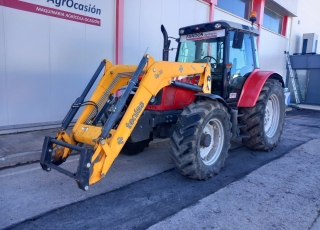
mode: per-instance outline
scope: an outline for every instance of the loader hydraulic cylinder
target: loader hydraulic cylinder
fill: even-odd
[[[121,97],[116,105],[116,112],[112,113],[110,117],[104,126],[101,134],[99,138],[100,140],[103,139],[107,138],[115,122],[123,108],[134,86],[138,80],[138,76],[139,77],[149,58],[149,56],[148,55],[144,55],[139,64],[135,72],[130,80],[126,89],[124,93]]]
[[[66,130],[71,122],[78,111],[85,98],[92,87],[94,83],[98,77],[100,73],[104,67],[106,62],[106,60],[103,60],[100,64],[98,68],[94,74],[90,81],[83,92],[80,97],[76,99],[76,100],[71,107],[68,113],[64,119],[62,123],[61,130]]]

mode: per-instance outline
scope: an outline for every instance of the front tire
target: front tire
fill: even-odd
[[[250,148],[260,150],[271,150],[276,147],[280,139],[283,129],[285,113],[285,102],[283,90],[281,83],[277,80],[272,79],[268,79],[263,87],[261,91],[257,102],[255,106],[251,108],[241,108],[239,112],[243,114],[243,116],[239,118],[241,124],[245,124],[248,126],[240,128],[242,132],[249,135],[251,137],[243,139],[243,144]]]
[[[171,153],[174,165],[179,170],[182,175],[195,179],[205,180],[213,176],[218,173],[223,165],[228,153],[228,150],[230,146],[231,130],[230,116],[226,108],[221,103],[214,101],[197,101],[184,108],[176,124],[171,140],[172,144]]]

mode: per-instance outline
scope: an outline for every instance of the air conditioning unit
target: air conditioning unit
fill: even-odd
[[[317,51],[318,35],[314,33],[309,33],[307,34],[303,34],[303,39],[302,54],[311,53],[316,53]]]

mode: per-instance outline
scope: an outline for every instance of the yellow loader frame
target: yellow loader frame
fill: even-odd
[[[61,129],[57,134],[55,138],[46,137],[44,143],[40,162],[43,169],[49,171],[53,168],[75,179],[81,189],[87,190],[89,186],[101,180],[106,174],[132,132],[140,117],[152,97],[156,95],[163,88],[174,83],[174,79],[185,76],[196,75],[200,76],[198,84],[195,85],[184,83],[198,89],[198,92],[207,93],[211,93],[211,67],[209,63],[186,63],[162,61],[156,62],[151,56],[146,54],[142,59],[138,66],[124,65],[112,65],[110,61],[103,60],[97,71],[82,95],[82,98],[78,98],[71,108],[63,122]],[[96,115],[102,112],[109,96],[115,93],[122,87],[127,87],[122,97],[122,104],[126,100],[125,96],[130,94],[132,88],[138,80],[138,76],[142,77],[138,88],[120,122],[116,129],[114,129],[114,119],[112,116],[116,117],[122,109],[120,100],[118,103],[119,107],[114,108],[114,112],[103,127],[95,125]],[[57,166],[66,160],[72,150],[80,151],[80,156],[79,165],[76,173],[72,173]],[[84,103],[83,100],[97,78],[103,67],[104,73],[90,99],[88,102]],[[69,135],[66,130],[79,108],[86,103],[86,105]],[[81,143],[93,146],[93,150],[81,147]]]

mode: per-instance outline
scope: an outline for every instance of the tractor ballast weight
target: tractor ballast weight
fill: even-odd
[[[143,150],[153,138],[164,138],[169,137],[172,143],[171,152],[173,162],[176,168],[185,176],[196,179],[208,179],[219,172],[227,156],[231,138],[242,138],[244,145],[254,149],[271,150],[278,144],[284,121],[284,110],[283,81],[280,75],[271,71],[260,71],[255,40],[259,33],[254,28],[226,21],[219,21],[184,27],[179,30],[178,48],[176,62],[168,62],[170,42],[166,30],[161,26],[164,39],[163,60],[157,62],[148,54],[144,55],[138,66],[114,65],[109,61],[103,60],[82,94],[72,105],[55,138],[45,137],[40,163],[44,170],[49,171],[53,168],[75,179],[81,189],[86,190],[104,177],[120,152],[137,153]],[[72,150],[80,153],[79,164],[76,172],[70,172],[58,166],[66,161]],[[85,107],[70,133],[65,132],[81,106]],[[89,101],[84,100],[104,67],[104,72]],[[83,147],[83,143],[92,146],[91,148]]]

